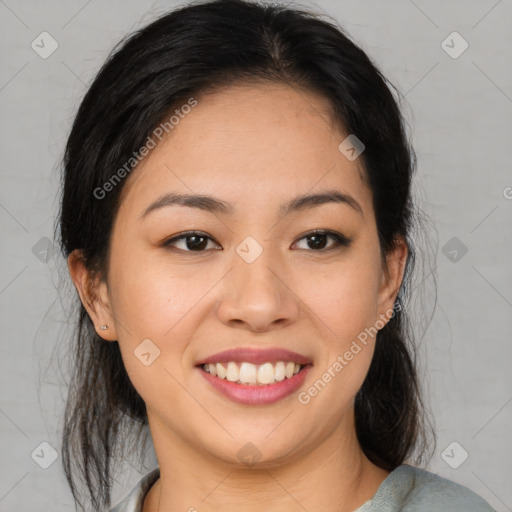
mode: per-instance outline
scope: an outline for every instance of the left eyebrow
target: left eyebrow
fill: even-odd
[[[142,213],[138,219],[142,219],[148,215],[152,211],[165,207],[178,205],[192,208],[196,208],[213,213],[218,213],[226,215],[233,215],[235,212],[233,205],[222,200],[209,195],[199,195],[170,193],[166,193],[148,206]],[[336,190],[328,190],[315,194],[304,194],[280,205],[279,212],[281,216],[311,208],[320,205],[333,202],[333,203],[346,204],[363,216],[363,211],[359,203],[351,196]]]

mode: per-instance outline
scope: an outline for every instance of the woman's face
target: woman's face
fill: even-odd
[[[118,341],[130,380],[145,401],[155,446],[181,447],[240,466],[251,459],[265,465],[290,460],[316,447],[333,434],[349,437],[353,434],[353,400],[368,371],[374,348],[373,327],[381,328],[392,307],[405,262],[405,248],[401,244],[389,258],[389,275],[384,273],[370,191],[362,180],[361,158],[349,159],[338,147],[347,136],[332,125],[326,100],[306,91],[283,85],[235,86],[201,98],[128,177],[112,232],[108,280],[100,285],[103,306],[94,313],[97,326],[107,322],[110,330],[97,332],[105,339]],[[251,349],[256,354],[265,349],[284,349],[298,354],[311,363],[292,378],[251,388],[225,380],[226,395],[210,382],[220,377],[206,374],[199,363],[218,353],[230,349]],[[216,359],[227,369],[229,360],[236,363],[227,374],[232,379],[245,360],[243,378],[268,375],[255,358],[243,353]],[[226,209],[187,206],[165,200],[149,208],[167,194],[207,195],[226,205]],[[282,208],[302,196],[326,193],[338,193],[341,200],[305,201],[286,210]],[[285,363],[299,361],[298,355],[264,354],[260,363],[281,361]],[[329,234],[308,238],[313,230],[331,231],[342,236],[342,244]],[[167,242],[188,231],[199,232],[194,236]],[[282,380],[282,366],[272,366]]]

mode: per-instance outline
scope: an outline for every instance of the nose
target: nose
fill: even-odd
[[[223,281],[222,296],[217,307],[217,316],[224,324],[254,332],[262,332],[282,328],[296,321],[300,311],[297,297],[293,292],[293,283],[288,282],[282,265],[278,263],[269,250],[264,250],[258,258],[250,264],[235,254],[233,267]]]

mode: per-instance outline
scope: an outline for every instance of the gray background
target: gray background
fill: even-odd
[[[512,389],[512,321],[511,222],[512,202],[512,72],[512,6],[510,0],[461,2],[396,0],[388,1],[325,0],[301,5],[335,17],[406,97],[404,111],[411,127],[410,135],[418,156],[418,173],[415,187],[419,203],[432,220],[439,247],[421,274],[427,312],[432,310],[434,279],[437,283],[437,308],[420,345],[425,371],[423,379],[435,421],[438,444],[428,469],[473,489],[499,511],[512,511],[511,461]],[[0,374],[0,512],[44,510],[74,511],[60,462],[60,433],[66,369],[55,357],[56,346],[70,335],[67,325],[70,288],[59,284],[66,270],[63,259],[52,251],[53,228],[58,205],[59,161],[75,110],[98,69],[117,40],[178,3],[139,1],[57,1],[47,2],[0,0],[1,73],[0,77],[1,147],[0,227],[1,231],[0,303],[1,341]],[[115,504],[155,462],[151,449],[146,467],[140,468],[135,460],[128,461],[113,492]],[[59,43],[56,51],[44,60],[30,45],[45,30]],[[456,30],[470,46],[459,56],[463,41],[449,34]],[[52,460],[52,446],[58,459],[45,468]]]

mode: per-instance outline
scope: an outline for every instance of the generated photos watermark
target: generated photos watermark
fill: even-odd
[[[132,156],[100,187],[95,188],[93,194],[95,198],[100,200],[106,197],[107,193],[113,190],[117,184],[141,162],[165,135],[169,134],[191,110],[198,103],[196,99],[192,97],[171,115],[168,120],[161,123],[153,130],[152,134],[148,136],[143,146],[139,150],[134,152]]]
[[[314,384],[309,387],[307,391],[303,391],[298,394],[298,401],[303,405],[307,405],[313,397],[317,396],[336,375],[342,371],[344,367],[348,365],[351,360],[367,345],[369,337],[374,337],[380,329],[382,329],[390,319],[394,317],[397,312],[401,310],[401,304],[397,301],[393,307],[380,316],[373,326],[366,328],[358,334],[357,339],[353,340],[349,348],[342,355],[338,355],[336,359]]]

